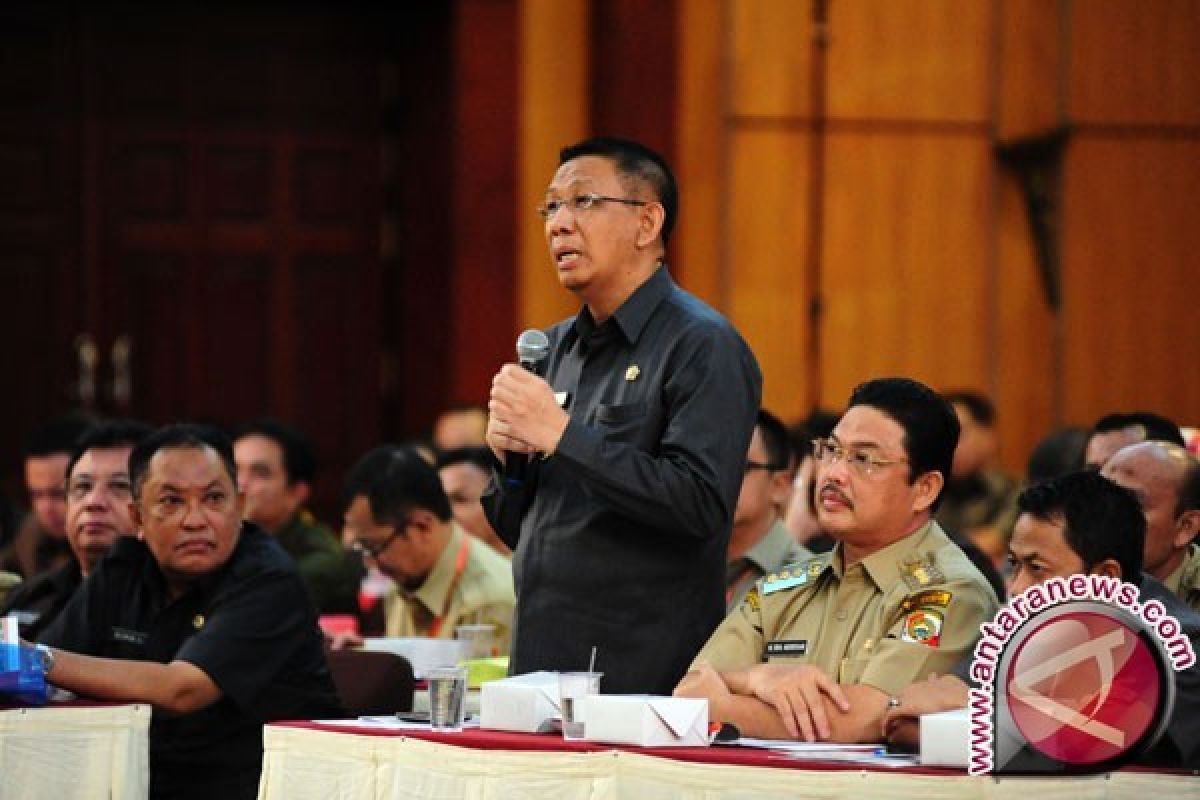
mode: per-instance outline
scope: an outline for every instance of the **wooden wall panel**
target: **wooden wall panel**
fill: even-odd
[[[1200,418],[1200,341],[1196,322],[1197,254],[1200,250],[1200,228],[1196,224],[1196,198],[1200,196],[1200,141],[1086,137],[1073,143],[1068,153],[1064,208],[1064,317],[1067,357],[1064,381],[1066,418],[1088,424],[1103,413],[1117,409],[1150,408],[1195,425]]]
[[[996,135],[1002,141],[1043,133],[1058,127],[1065,119],[1065,77],[1062,73],[1063,43],[1066,26],[1064,3],[1044,0],[1008,0],[1000,4],[1000,29],[998,47],[998,89],[999,95],[995,124]]]
[[[1093,0],[1070,3],[1070,116],[1077,122],[1200,125],[1200,4],[1200,0],[1156,0],[1153,4],[1128,0]]]
[[[716,308],[724,302],[721,257],[723,221],[725,203],[724,186],[726,164],[725,121],[724,29],[722,25],[722,3],[717,0],[680,3],[677,39],[678,79],[677,102],[678,115],[675,171],[681,194],[681,215],[673,240],[672,270],[675,280]]]
[[[449,295],[451,320],[448,330],[451,373],[446,404],[486,404],[492,376],[503,362],[513,360],[516,334],[515,297],[512,289],[516,271],[515,245],[518,237],[507,210],[516,204],[517,88],[517,14],[514,4],[492,0],[470,0],[459,4],[456,22],[455,138],[453,163],[454,185],[453,261]]]
[[[736,116],[799,117],[810,114],[811,4],[792,0],[729,0],[730,52],[731,110]]]
[[[517,271],[517,327],[535,326],[544,327],[578,310],[576,300],[559,285],[546,246],[541,221],[534,213],[556,168],[558,149],[584,137],[588,131],[588,5],[586,0],[520,0],[520,21],[518,188],[514,223],[518,232]]]
[[[1056,425],[1061,397],[1061,376],[1058,368],[1061,345],[1057,338],[1057,323],[1048,303],[1035,259],[1033,242],[1024,208],[1024,200],[1015,178],[1006,176],[999,181],[997,189],[994,292],[989,299],[996,321],[987,345],[994,367],[983,384],[973,387],[987,392],[996,404],[1000,460],[1012,474],[1024,474],[1029,453],[1039,440]]]
[[[892,374],[908,375],[936,386],[986,386],[990,366],[987,349],[989,310],[986,296],[991,154],[987,142],[975,137],[840,133],[831,137],[828,144],[826,221],[821,292],[825,312],[821,342],[822,404],[841,407],[853,386],[865,379]]]
[[[809,290],[803,269],[807,231],[806,201],[808,134],[783,131],[741,131],[734,134],[732,142],[729,202],[727,267],[729,271],[729,297],[725,311],[756,354],[764,376],[763,405],[786,419],[798,418],[809,411],[803,404],[802,382],[806,371],[804,361],[808,353],[807,322]]]
[[[992,3],[951,0],[892,0],[883,3],[870,0],[837,0],[831,3],[829,66],[829,115],[834,118],[974,122],[989,119],[990,46],[993,22]]]

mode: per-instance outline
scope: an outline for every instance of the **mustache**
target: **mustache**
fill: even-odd
[[[820,486],[819,495],[823,495],[827,492],[833,494],[843,503],[848,506],[853,505],[849,498],[840,488],[830,481],[826,481]]]

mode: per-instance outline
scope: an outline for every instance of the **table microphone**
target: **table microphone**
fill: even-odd
[[[528,329],[521,333],[516,342],[516,352],[520,365],[533,374],[540,375],[541,367],[549,353],[549,339],[543,331],[536,329]],[[504,480],[507,488],[520,488],[524,483],[528,474],[529,458],[528,454],[511,452],[506,454],[504,473]]]

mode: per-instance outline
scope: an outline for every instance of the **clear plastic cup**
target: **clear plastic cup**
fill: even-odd
[[[573,740],[583,739],[585,731],[585,721],[581,714],[581,701],[585,696],[598,694],[602,672],[566,672],[559,674],[560,704],[562,715],[562,731],[564,739]]]
[[[461,731],[465,720],[467,681],[468,673],[466,667],[441,667],[428,670],[426,674],[429,696],[431,728],[436,731]]]

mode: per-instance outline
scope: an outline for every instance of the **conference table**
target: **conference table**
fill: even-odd
[[[538,735],[469,729],[456,733],[433,732],[425,728],[396,730],[342,723],[294,722],[268,725],[264,732],[265,755],[258,800],[358,800],[454,800],[500,800],[508,798],[570,800],[764,800],[778,798],[894,798],[918,800],[986,799],[1103,800],[1110,798],[1200,798],[1200,776],[1129,768],[1107,774],[1071,777],[973,777],[960,770],[906,766],[877,766],[793,759],[763,750],[727,746],[647,749],[568,741],[555,734]]]
[[[148,706],[76,703],[33,708],[0,708],[0,800],[143,800],[148,793],[148,734],[151,712]]]

